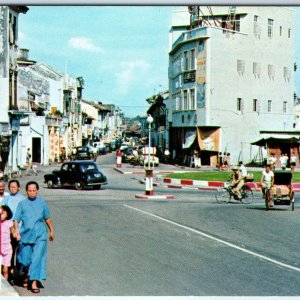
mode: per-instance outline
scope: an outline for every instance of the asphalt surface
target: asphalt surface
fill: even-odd
[[[56,240],[48,245],[48,261],[47,280],[43,282],[40,296],[225,296],[299,296],[300,292],[299,228],[300,222],[299,196],[296,194],[296,208],[293,212],[286,207],[278,207],[266,212],[259,193],[251,206],[233,202],[225,205],[217,204],[212,191],[176,190],[171,192],[174,196],[174,200],[136,200],[134,194],[143,192],[144,186],[138,182],[144,175],[121,174],[113,169],[116,155],[110,154],[99,158],[98,162],[103,172],[108,176],[109,184],[98,191],[78,191],[71,189],[47,189],[43,183],[42,175],[54,167],[39,170],[39,177],[31,176],[19,178],[23,186],[27,180],[37,179],[41,186],[40,195],[46,199],[49,206],[56,231]],[[33,296],[31,292],[19,287],[13,287],[21,296]],[[157,186],[155,193],[170,193],[169,189]]]

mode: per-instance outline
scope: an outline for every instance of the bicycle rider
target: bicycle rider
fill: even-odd
[[[232,172],[230,178],[231,179],[230,184],[230,186],[232,190],[237,196],[238,200],[240,200],[242,199],[241,190],[244,185],[244,178],[241,172],[240,171],[238,166],[234,166],[231,168]]]
[[[266,189],[271,190],[274,184],[274,174],[272,170],[271,171],[271,166],[272,165],[268,164],[265,166],[265,170],[262,173],[261,179],[261,183],[263,198],[267,197],[266,196]],[[272,207],[273,205],[272,194],[270,191],[269,196],[269,206]]]

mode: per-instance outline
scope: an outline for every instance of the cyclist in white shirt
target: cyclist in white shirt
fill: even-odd
[[[266,189],[270,189],[273,187],[274,183],[274,174],[272,170],[271,171],[271,167],[268,163],[268,165],[266,165],[265,169],[262,173],[261,180],[261,184],[262,188],[263,198],[265,198],[265,193]],[[269,206],[272,207],[273,205],[272,197],[272,193],[270,191],[269,196]]]
[[[247,170],[242,161],[239,161],[239,169],[244,179],[246,178],[248,174],[247,171]]]

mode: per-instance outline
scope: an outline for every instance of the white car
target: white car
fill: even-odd
[[[101,142],[94,142],[94,147],[97,149],[97,153],[100,154],[106,154],[107,150],[105,145],[103,141],[99,141]]]
[[[128,148],[129,144],[127,143],[122,143],[120,147],[120,151],[124,150],[124,149]]]

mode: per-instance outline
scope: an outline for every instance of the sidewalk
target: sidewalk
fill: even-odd
[[[2,275],[0,275],[1,276],[0,281],[1,281],[0,286],[0,297],[3,296],[10,296],[19,297],[19,296],[15,289],[6,281]]]

